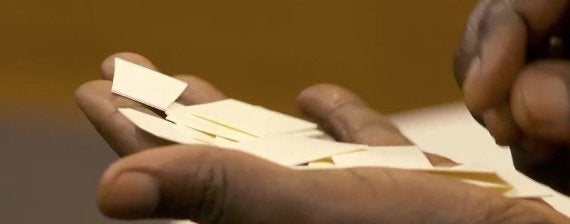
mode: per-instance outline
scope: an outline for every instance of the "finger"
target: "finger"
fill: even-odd
[[[520,133],[509,111],[508,101],[512,85],[517,76],[519,70],[527,60],[531,60],[533,55],[540,55],[540,49],[544,48],[545,39],[563,19],[563,13],[567,7],[567,1],[556,0],[542,1],[514,1],[485,1],[477,8],[471,17],[464,38],[455,60],[455,74],[459,84],[463,87],[466,103],[470,111],[478,121],[484,120],[484,124],[495,138],[497,143],[503,145],[509,145],[519,140]]]
[[[118,108],[132,108],[145,113],[159,117],[153,111],[139,103],[123,97],[111,93],[111,82],[106,80],[99,80],[86,83],[80,86],[76,91],[75,95],[79,106],[91,122],[102,136],[118,155],[122,156],[135,153],[149,148],[173,143],[168,141],[160,139],[145,132],[139,129],[125,117],[118,112]]]
[[[466,78],[466,74],[470,70],[474,70],[478,69],[480,62],[479,56],[480,48],[480,44],[484,28],[483,18],[487,15],[490,8],[500,1],[495,0],[481,0],[471,14],[467,23],[463,38],[454,58],[453,73],[458,84],[462,89]],[[476,121],[483,126],[486,126],[484,119],[479,112],[469,111]]]
[[[189,75],[178,75],[174,77],[189,84],[188,85],[177,101],[185,105],[189,105],[207,103],[222,100],[227,97],[218,89],[208,82],[195,76]]]
[[[127,52],[120,52],[122,53],[117,53],[110,56],[105,59],[104,60],[101,66],[102,73],[103,79],[108,80],[113,80],[114,71],[115,65],[115,58],[119,58],[132,63],[148,68],[152,70],[159,71],[158,69],[150,60],[143,56],[135,53]]]
[[[477,56],[479,52],[480,39],[481,39],[480,35],[482,27],[481,22],[487,13],[487,10],[497,2],[496,0],[481,0],[472,12],[466,25],[466,28],[460,46],[456,52],[454,60],[454,75],[459,86],[462,87],[464,82],[465,76],[472,62]]]
[[[398,129],[386,118],[367,106],[365,102],[356,95],[348,90],[332,84],[319,84],[306,89],[298,96],[298,103],[299,107],[304,114],[318,123],[336,138],[341,141],[366,144],[371,145],[411,145],[412,143],[400,133]]]
[[[76,94],[77,101],[80,107],[98,131],[115,151],[118,155],[122,156],[132,154],[150,148],[175,143],[158,138],[138,128],[118,111],[119,108],[131,108],[160,118],[158,112],[146,106],[132,100],[111,93],[111,82],[106,80],[90,81],[77,89]],[[186,76],[179,76],[181,80],[188,82],[190,87],[185,90],[179,100],[182,104],[191,104],[211,102],[216,100],[223,99],[223,95],[213,87],[206,82],[194,77]]]
[[[339,86],[328,84],[321,84],[308,88],[301,93],[298,98],[298,104],[301,110],[305,115],[314,120],[329,133],[340,141],[372,145],[384,146],[388,145],[413,145],[389,120],[366,105],[360,98],[350,91]],[[426,155],[432,164],[438,166],[452,166],[457,164],[446,158],[432,154],[426,153]]]
[[[100,209],[108,216],[126,219],[149,218],[165,218],[188,219],[201,223],[443,223],[470,223],[476,220],[480,223],[526,223],[562,223],[568,219],[536,202],[519,203],[483,189],[441,177],[401,170],[364,168],[358,169],[310,171],[296,171],[287,169],[239,152],[202,146],[179,146],[151,150],[125,158],[113,164],[105,173],[101,181],[98,198]]]
[[[480,29],[484,31],[479,47],[479,52],[471,61],[463,84],[463,88],[466,104],[469,110],[477,114],[482,113],[488,109],[499,106],[507,102],[510,88],[519,68],[524,64],[525,60],[527,39],[527,35],[524,21],[514,12],[505,6],[495,6],[495,9],[483,21],[485,29]]]
[[[567,172],[570,168],[570,151],[567,146],[570,141],[570,125],[567,120],[570,115],[568,98],[570,79],[570,64],[565,61],[542,61],[527,65],[515,83],[513,88],[511,102],[511,109],[517,123],[527,137],[519,144],[511,146],[514,162],[518,170],[538,181],[566,194],[570,193],[569,176]]]
[[[102,80],[87,83],[81,86],[76,92],[76,98],[81,108],[100,133],[117,153],[122,156],[135,153],[145,149],[174,143],[169,141],[163,140],[149,134],[135,127],[128,119],[118,112],[118,108],[132,108],[159,117],[162,112],[146,106],[131,100],[111,93],[111,82]],[[177,101],[183,104],[191,104],[211,102],[225,98],[223,94],[209,83],[196,77],[185,75],[175,77],[189,84]],[[114,58],[120,58],[157,71],[156,67],[149,60],[142,56],[134,53],[118,53],[106,58],[102,64],[103,78],[107,80],[112,80],[114,73]]]
[[[567,0],[526,1],[516,0],[506,1],[484,1],[473,13],[467,27],[463,42],[456,57],[455,66],[455,73],[465,92],[465,100],[471,111],[477,114],[485,110],[503,103],[508,99],[510,88],[518,70],[526,60],[526,53],[530,53],[547,41],[547,37],[556,27],[562,21],[568,5]],[[528,47],[531,52],[526,52]]]
[[[510,105],[504,104],[498,107],[490,109],[483,114],[483,120],[488,131],[493,136],[495,140],[497,145],[507,146],[515,143],[520,140],[522,134],[520,129],[516,123],[511,112]]]
[[[570,142],[570,102],[569,98],[570,90],[568,87],[570,83],[570,63],[563,61],[542,61],[526,66],[513,86],[511,102],[511,109],[517,123],[525,133],[531,137],[566,143]]]

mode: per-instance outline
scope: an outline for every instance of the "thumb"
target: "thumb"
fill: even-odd
[[[563,61],[543,61],[528,65],[522,70],[520,75],[513,86],[511,99],[512,109],[511,109],[515,119],[523,131],[530,136],[553,141],[566,143],[570,142],[570,97],[569,99],[570,90],[568,87],[570,83],[570,63]]]
[[[431,175],[395,169],[368,168],[329,170],[297,171],[279,166],[240,152],[204,146],[177,145],[138,153],[120,160],[111,166],[104,175],[100,186],[99,205],[103,213],[112,217],[126,219],[162,218],[188,219],[200,223],[370,223],[506,223],[568,223],[565,217],[534,202],[526,202],[507,199],[495,193],[456,181]]]
[[[189,219],[201,223],[219,223],[229,218],[236,223],[244,222],[248,223],[252,218],[247,216],[254,213],[258,219],[263,214],[271,214],[268,207],[254,206],[258,204],[268,204],[276,198],[272,191],[278,192],[281,187],[290,188],[290,186],[281,182],[286,179],[292,184],[291,177],[286,177],[294,171],[270,163],[242,153],[205,146],[176,145],[138,153],[120,160],[113,164],[104,174],[99,187],[98,202],[101,211],[107,216],[122,219],[159,218]]]

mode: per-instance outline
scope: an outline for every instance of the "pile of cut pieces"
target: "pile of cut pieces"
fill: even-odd
[[[419,148],[415,146],[389,146],[383,147],[337,142],[320,130],[314,123],[233,99],[228,99],[205,104],[185,106],[175,102],[187,86],[186,83],[154,71],[120,59],[115,59],[115,72],[113,81],[112,92],[139,102],[162,111],[167,115],[165,119],[146,114],[130,108],[120,108],[120,112],[139,128],[157,137],[181,144],[209,144],[230,150],[239,150],[281,165],[297,169],[336,169],[352,167],[384,167],[414,170],[448,177],[497,191],[511,197],[529,197],[529,195],[506,194],[517,187],[504,180],[497,172],[479,167],[458,166],[449,168],[433,167]],[[545,195],[532,195],[538,197]]]

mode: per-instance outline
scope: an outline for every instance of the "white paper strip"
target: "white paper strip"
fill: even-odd
[[[256,106],[232,99],[228,99],[206,104],[195,105],[186,107],[186,111],[194,115],[250,134],[259,137],[283,134],[307,130],[316,129],[317,125],[313,123],[287,115],[266,109],[260,106]]]
[[[217,123],[212,122],[185,112],[185,110],[180,110],[176,109],[167,111],[167,115],[166,119],[181,125],[214,135],[219,136],[236,141],[243,141],[247,140],[256,139],[256,137],[250,135],[225,126]]]
[[[509,185],[508,184],[504,184],[489,182],[475,180],[467,179],[458,179],[466,183],[478,186],[484,188],[491,189],[502,194],[504,194],[513,188]]]
[[[180,95],[186,87],[187,83],[135,64],[116,58],[115,61],[115,69],[112,88],[112,92],[145,104],[152,107],[162,110],[166,110]]]
[[[292,166],[306,163],[321,159],[330,157],[338,154],[351,152],[364,149],[368,146],[364,145],[333,142],[328,141],[296,136],[276,136],[274,137],[266,137],[248,141],[229,144],[221,144],[222,147],[243,151],[282,165],[288,166]]]
[[[308,129],[310,130],[306,130],[290,133],[284,135],[291,135],[304,137],[317,138],[326,135],[326,133],[320,130],[316,129]]]
[[[505,197],[518,198],[536,198],[543,197],[552,196],[554,192],[552,189],[533,180],[527,177],[521,173],[515,170],[502,170],[497,174],[502,178],[512,185],[513,189],[505,193]]]
[[[139,128],[149,133],[161,138],[178,143],[185,144],[199,144],[210,143],[214,140],[212,137],[200,132],[171,123],[163,119],[159,118],[128,108],[122,108],[118,110],[122,114]]]
[[[516,198],[537,198],[552,195],[552,190],[546,186],[542,185],[531,179],[525,176],[519,172],[513,169],[501,169],[496,171],[497,175],[503,180],[513,187],[503,195],[507,197]],[[469,163],[454,167],[460,169],[466,169],[473,170],[477,169],[482,170],[494,170],[485,165],[478,163]]]
[[[332,156],[335,165],[339,167],[351,167],[374,166],[408,169],[427,169],[432,168],[432,165],[419,148],[415,146],[391,146],[387,147],[370,147],[366,150]]]

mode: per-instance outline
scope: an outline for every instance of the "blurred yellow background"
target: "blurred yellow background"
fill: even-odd
[[[3,101],[0,116],[0,132],[7,139],[1,143],[0,168],[0,216],[12,223],[95,223],[113,222],[100,217],[94,205],[94,193],[98,175],[114,157],[76,108],[73,95],[74,89],[82,83],[99,77],[99,64],[107,56],[118,51],[133,51],[147,56],[167,74],[185,73],[197,75],[215,84],[229,96],[295,115],[295,97],[304,87],[323,82],[338,83],[356,91],[381,112],[388,113],[457,100],[462,97],[450,73],[453,54],[462,34],[465,21],[476,0],[354,0],[267,0],[218,1],[206,0],[169,1],[129,0],[119,1],[97,0],[64,0],[56,1],[6,0],[0,8],[1,47],[0,56],[0,95]],[[29,210],[35,210],[35,216],[29,216]]]
[[[464,22],[474,1],[441,0],[433,1],[366,0],[352,1],[324,0],[303,1],[291,0],[263,1],[256,0],[234,1],[85,1],[66,0],[57,1],[12,1],[3,7],[1,20],[3,44],[0,69],[4,85],[0,92],[8,102],[7,108],[39,103],[54,110],[73,105],[71,95],[75,87],[84,81],[97,78],[99,74],[99,63],[106,56],[117,51],[131,51],[140,53],[150,58],[168,74],[182,73],[195,74],[212,82],[230,96],[294,114],[294,100],[298,92],[310,85],[322,82],[338,83],[353,89],[382,112],[392,112],[459,99],[460,94],[451,76],[451,60],[461,35]]]

